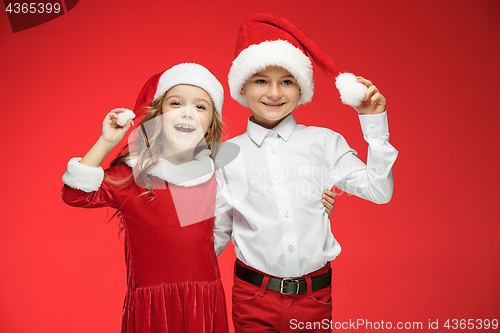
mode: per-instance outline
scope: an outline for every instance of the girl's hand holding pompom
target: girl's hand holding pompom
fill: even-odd
[[[107,114],[102,124],[101,134],[101,138],[106,142],[114,146],[118,144],[123,138],[132,125],[135,114],[131,110],[124,108],[116,108]]]
[[[135,118],[135,115],[133,111],[129,109],[123,108],[122,107],[123,112],[119,113],[117,118],[116,121],[119,126],[124,127],[127,123],[128,120],[131,119]],[[132,120],[132,124],[133,126],[133,122]]]

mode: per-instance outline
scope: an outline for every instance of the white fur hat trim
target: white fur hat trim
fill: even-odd
[[[62,178],[63,181],[67,186],[87,192],[92,192],[98,190],[103,180],[104,176],[104,170],[100,167],[92,167],[84,165],[80,163],[81,158],[73,158],[68,162],[67,169]]]
[[[228,81],[231,97],[242,105],[248,107],[245,99],[240,93],[241,89],[245,83],[253,74],[264,69],[269,66],[281,66],[293,75],[301,89],[301,97],[299,98],[298,105],[307,103],[311,101],[314,91],[314,81],[312,64],[310,59],[300,50],[287,41],[281,40],[275,40],[273,41],[266,41],[259,44],[253,44],[242,51],[240,53],[233,62],[228,77]]]
[[[210,157],[211,151],[208,149],[204,149],[197,154],[194,160],[177,165],[172,164],[168,160],[161,158],[159,159],[157,164],[147,173],[151,175],[178,186],[189,187],[195,186],[207,182],[212,176],[214,172],[214,164],[212,158]],[[140,169],[137,165],[137,159],[134,158],[126,161],[126,164],[133,169],[137,168],[140,173]],[[137,172],[134,169],[134,174]]]
[[[124,112],[119,113],[117,117],[116,122],[119,126],[124,127],[129,119],[131,119],[135,118],[135,114],[132,110],[128,109],[124,109]]]
[[[349,73],[342,73],[337,76],[336,81],[336,86],[340,93],[340,96],[343,103],[352,106],[359,106],[363,102],[367,88],[364,84],[356,81],[356,75]]]
[[[153,100],[155,100],[171,88],[180,84],[186,84],[196,86],[205,90],[210,96],[214,104],[217,113],[221,116],[224,98],[224,93],[222,85],[212,73],[208,69],[201,65],[194,63],[181,63],[167,70],[161,75]]]

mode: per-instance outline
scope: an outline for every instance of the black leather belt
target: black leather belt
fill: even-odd
[[[307,291],[307,283],[305,278],[293,279],[283,279],[271,277],[270,276],[267,288],[281,293],[285,295],[302,293]],[[265,275],[254,271],[242,266],[238,263],[235,264],[235,273],[238,278],[244,281],[259,287],[261,286]],[[312,287],[312,291],[323,289],[331,285],[331,276],[332,272],[330,267],[328,272],[321,275],[311,277]]]

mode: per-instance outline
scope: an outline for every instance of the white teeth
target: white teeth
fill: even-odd
[[[174,126],[177,128],[189,129],[194,130],[194,128],[192,127],[190,127],[182,125],[180,126]]]

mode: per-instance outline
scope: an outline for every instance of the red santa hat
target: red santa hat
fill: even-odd
[[[344,104],[355,106],[360,105],[365,96],[366,86],[356,81],[356,77],[352,74],[348,73],[339,74],[339,69],[333,60],[303,31],[284,18],[268,13],[251,14],[242,22],[238,35],[234,60],[228,75],[228,81],[231,97],[247,108],[248,106],[244,98],[240,93],[242,87],[250,76],[270,66],[278,66],[282,67],[292,74],[301,88],[301,96],[298,101],[298,105],[310,102],[314,91],[314,80],[311,59],[320,67],[327,76],[337,77],[336,84]]]
[[[171,88],[180,84],[186,84],[196,86],[205,90],[210,96],[214,104],[216,112],[221,116],[224,97],[224,93],[222,85],[212,73],[208,69],[201,65],[194,63],[181,63],[167,70],[154,75],[146,82],[137,99],[134,110],[136,114],[141,115],[145,112],[145,108],[151,106],[154,100],[160,97]]]

